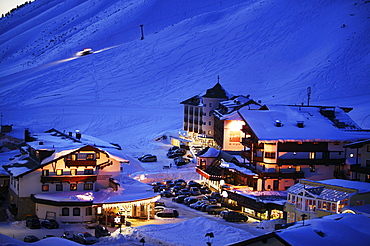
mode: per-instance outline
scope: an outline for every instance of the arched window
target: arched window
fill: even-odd
[[[65,208],[67,207],[63,208],[62,209],[62,216],[69,216],[69,208]]]
[[[73,208],[73,216],[80,216],[80,208]]]

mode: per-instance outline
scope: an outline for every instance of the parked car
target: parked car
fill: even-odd
[[[205,186],[201,186],[199,189],[202,194],[211,194],[212,190],[211,192],[211,189]]]
[[[162,206],[155,206],[155,213],[162,212],[168,207]]]
[[[169,148],[168,151],[168,152],[172,152],[180,148],[177,146],[173,146]]]
[[[53,235],[47,234],[49,235],[45,235],[44,234],[43,239],[51,237],[55,237],[57,236]]]
[[[219,214],[223,211],[227,211],[227,209],[223,207],[216,205],[209,205],[206,207],[206,211],[208,214],[212,214],[214,215]]]
[[[93,244],[99,241],[95,238],[97,237],[92,236],[90,233],[86,232],[81,232],[83,233],[78,233],[75,237],[75,242],[76,242],[87,245],[88,244]]]
[[[155,204],[155,208],[157,206],[161,206],[166,207],[165,203],[163,202],[156,201]]]
[[[41,222],[41,225],[46,228],[49,229],[58,229],[59,227],[59,225],[57,221],[52,219],[47,219],[49,220],[45,220]]]
[[[138,158],[140,160],[138,161],[145,162],[156,162],[157,160],[157,156],[151,154],[148,154],[144,155]]]
[[[190,187],[190,189],[189,190],[192,196],[196,196],[201,195],[201,194],[200,190],[196,187]]]
[[[176,166],[183,166],[189,163],[190,161],[190,160],[183,157],[183,156],[179,156],[174,158],[174,162]]]
[[[61,237],[69,240],[74,241],[75,237],[74,232],[72,231],[64,231],[63,235]]]
[[[95,237],[98,238],[106,236],[110,236],[110,234],[111,234],[107,228],[100,225],[97,225],[95,228]]]
[[[190,188],[191,187],[196,187],[200,188],[202,185],[192,180],[191,179],[188,183],[188,187]]]
[[[175,184],[175,185],[186,186],[186,181],[183,179],[177,179],[173,181]]]
[[[161,197],[165,197],[169,198],[172,197],[172,193],[168,190],[164,190],[160,192]]]
[[[188,197],[186,198],[185,198],[183,203],[188,206],[193,203],[197,202],[199,200],[196,198],[192,197]]]
[[[225,219],[227,221],[245,221],[245,223],[248,219],[248,217],[238,212],[233,211],[229,211],[227,212],[223,215],[223,219]]]
[[[36,217],[30,217],[26,219],[26,226],[31,229],[40,229],[41,227],[41,225],[39,219]]]
[[[180,194],[183,195],[190,196],[191,195],[190,191],[186,188],[180,190]]]
[[[185,195],[180,195],[178,196],[177,196],[173,198],[172,197],[172,201],[179,203],[183,203],[185,198],[189,197]]]
[[[165,211],[159,212],[156,214],[158,217],[173,217],[177,218],[179,215],[178,211],[174,209],[167,208],[165,209],[163,210]]]
[[[173,151],[169,151],[167,154],[167,157],[172,158],[174,158],[180,156],[184,156],[186,154],[186,150],[181,148],[179,148]]]
[[[29,235],[23,238],[25,239],[22,241],[30,243],[32,242],[36,242],[40,240],[39,238],[33,235]]]

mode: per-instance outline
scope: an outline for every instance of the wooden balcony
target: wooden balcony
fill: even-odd
[[[300,171],[301,172],[258,172],[259,176],[259,177],[264,178],[264,177],[269,178],[275,178],[292,179],[305,178],[304,172]]]
[[[307,165],[340,165],[345,163],[345,159],[343,158],[341,159],[278,159],[277,162],[278,165],[290,164]]]
[[[353,172],[365,174],[369,175],[370,173],[370,167],[364,167],[359,164],[353,164],[355,165],[350,165],[350,171]]]
[[[85,166],[96,166],[97,161],[95,160],[66,160],[65,163],[67,167],[76,166],[74,167]]]
[[[196,172],[205,178],[209,180],[211,180],[218,181],[222,179],[222,176],[218,175],[214,175],[210,174],[205,171],[200,169],[200,168],[197,167],[196,170]]]
[[[95,175],[61,175],[59,176],[41,176],[41,178],[40,182],[43,183],[52,183],[69,182],[73,183],[80,182],[96,182],[97,178],[97,176]]]

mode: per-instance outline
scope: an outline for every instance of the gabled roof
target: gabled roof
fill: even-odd
[[[228,99],[232,97],[232,95],[227,92],[221,85],[218,81],[217,83],[213,88],[209,89],[207,89],[206,94],[205,94],[201,97],[210,98],[223,98],[227,100]]]
[[[92,150],[101,152],[106,154],[110,157],[120,162],[129,162],[123,158],[122,152],[119,146],[108,143],[96,138],[83,134],[79,140],[69,135],[60,132],[54,129],[52,129],[42,133],[31,135],[36,141],[24,143],[20,146],[21,154],[17,156],[7,164],[2,166],[8,173],[14,177],[20,177],[41,167],[47,165],[68,155],[81,150]],[[35,150],[49,152],[50,152],[50,156],[47,157],[40,162],[37,160],[33,159],[29,153],[29,146]]]
[[[368,139],[366,140],[360,141],[345,145],[344,147],[347,148],[347,147],[350,148],[360,148],[364,146],[365,145],[366,145],[370,144],[370,139]]]

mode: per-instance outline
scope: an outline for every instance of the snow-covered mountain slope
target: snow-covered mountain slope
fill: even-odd
[[[175,0],[37,0],[0,20],[0,111],[3,116],[3,124],[27,127],[32,131],[43,131],[53,127],[63,131],[76,129],[132,149],[139,148],[165,132],[180,129],[182,125],[182,110],[181,101],[204,92],[215,84],[219,74],[221,83],[230,93],[248,95],[267,104],[272,103],[295,104],[307,103],[307,87],[312,89],[310,104],[355,107],[350,115],[361,127],[370,128],[370,87],[369,78],[370,2],[363,0],[321,0],[299,1],[277,0]],[[96,53],[76,58],[76,52],[91,47]],[[144,37],[142,41],[140,25],[143,25]]]

